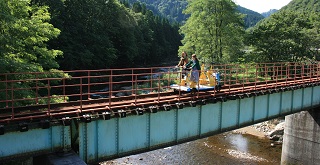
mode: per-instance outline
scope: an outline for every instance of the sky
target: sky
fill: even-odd
[[[271,9],[279,9],[288,4],[291,0],[233,0],[236,4],[248,9],[255,11],[259,13],[267,12],[268,11]]]

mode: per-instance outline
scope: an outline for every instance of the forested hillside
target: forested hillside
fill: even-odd
[[[264,12],[260,14],[264,16],[264,17],[268,17],[272,14],[278,11],[277,9],[272,9],[267,12]]]
[[[255,26],[259,21],[265,18],[264,16],[258,13],[248,9],[244,8],[240,6],[238,6],[237,9],[239,12],[245,15],[244,19],[245,27],[247,28]]]
[[[302,12],[304,11],[309,13],[320,12],[320,4],[319,0],[292,0],[289,4],[282,8],[282,10],[291,11],[297,11]]]
[[[180,44],[181,37],[178,32],[178,26],[174,26],[169,23],[167,19],[161,17],[153,14],[153,12],[138,4],[132,7],[121,4],[116,0],[101,0],[65,1],[57,0],[58,2],[50,0],[37,0],[39,4],[49,5],[51,10],[54,14],[52,23],[63,32],[58,39],[52,42],[51,46],[57,47],[64,52],[64,57],[58,59],[62,69],[66,70],[77,69],[94,69],[114,67],[138,67],[155,64],[176,56],[177,48]],[[61,8],[57,4],[59,1]],[[72,65],[69,61],[73,61]]]
[[[289,4],[267,18],[258,23],[254,28],[250,29],[247,33],[249,34],[247,39],[248,43],[253,46],[253,51],[251,60],[268,62],[285,61],[291,61],[295,62],[319,60],[320,38],[320,12],[320,1],[314,0],[292,0]]]
[[[262,19],[259,14],[242,8],[240,13],[236,4],[231,0],[200,0],[192,1],[187,5],[185,0],[176,1],[172,0],[144,0],[149,4],[139,3],[133,0],[22,0],[0,0],[0,73],[29,72],[49,72],[43,76],[50,77],[69,77],[60,70],[75,70],[135,67],[147,67],[151,65],[160,66],[162,62],[168,60],[173,62],[178,61],[177,52],[186,51],[190,54],[196,53],[202,64],[223,63],[281,62],[312,62],[319,59],[320,41],[320,2],[316,0],[292,0],[289,4],[267,18]],[[36,94],[31,90],[24,93],[20,92],[14,93],[18,98],[26,98]],[[10,84],[16,88],[35,87],[31,82]],[[165,16],[171,16],[172,22],[150,10],[148,6],[153,6],[154,10]],[[244,25],[253,26],[252,21],[259,21],[256,26],[246,29]],[[184,20],[183,24],[173,24],[174,21]],[[4,89],[7,84],[0,82],[0,88]],[[0,98],[7,98],[6,94],[2,91]],[[248,25],[244,20],[244,13],[246,13]],[[4,80],[6,76],[1,76],[0,81]],[[32,77],[25,77],[30,79],[38,77]],[[187,15],[181,15],[182,11]]]
[[[131,5],[132,5],[136,2],[140,2],[145,4],[147,8],[151,10],[156,14],[161,15],[165,17],[171,22],[177,22],[181,24],[184,24],[187,19],[190,15],[182,13],[184,9],[185,10],[187,6],[188,5],[187,0],[121,0]],[[262,19],[265,17],[258,13],[248,9],[238,6],[237,11],[245,15],[244,18],[244,23],[246,28],[252,27],[253,26]]]
[[[0,18],[1,24],[0,43],[0,66],[1,72],[36,71],[42,71],[54,69],[70,70],[79,69],[95,69],[115,67],[124,67],[156,65],[167,59],[177,58],[178,49],[187,48],[192,52],[198,52],[202,55],[209,51],[216,58],[223,59],[224,54],[234,61],[239,58],[234,58],[242,44],[251,45],[256,56],[245,56],[246,61],[255,60],[279,61],[288,60],[298,60],[302,58],[310,58],[319,47],[319,2],[315,0],[294,0],[288,5],[246,32],[246,40],[242,40],[244,33],[241,29],[243,25],[252,26],[263,17],[257,13],[237,6],[230,0],[221,0],[220,4],[224,3],[230,8],[223,8],[222,12],[229,13],[223,18],[215,10],[220,10],[219,5],[214,8],[210,6],[219,1],[213,1],[209,4],[203,0],[199,0],[203,5],[193,4],[207,10],[213,10],[213,13],[201,13],[206,16],[199,19],[196,15],[199,9],[195,9],[185,0],[176,1],[172,0],[167,1],[161,0],[142,0],[140,4],[133,0],[82,0],[78,1],[68,0],[27,0],[23,1],[15,0],[1,0],[0,5],[2,14]],[[179,27],[184,24],[173,24],[167,19],[155,14],[149,7],[175,20],[185,20],[189,22],[186,26]],[[208,47],[201,45],[209,42],[205,37],[211,35],[215,40],[210,41],[212,45]],[[241,20],[244,16],[236,12],[246,13],[245,21]],[[194,34],[201,36],[205,38],[193,38]],[[194,18],[189,20],[186,16],[190,18],[194,13]],[[198,46],[192,48],[189,44]],[[183,11],[187,15],[180,15]],[[211,28],[217,29],[214,33]],[[210,5],[206,8],[203,4]],[[228,44],[233,47],[228,48]],[[200,22],[204,20],[208,22]]]
[[[177,58],[177,52],[182,39],[178,31],[178,25],[171,25],[168,20],[157,15],[139,4],[140,7],[129,8],[117,0],[81,0],[77,1],[69,0],[26,0],[22,2],[19,0],[1,0],[0,5],[2,15],[0,19],[1,24],[0,28],[1,72],[36,71],[40,71],[54,69],[71,70],[82,69],[91,69],[133,67],[157,65],[165,60]]]
[[[183,14],[183,10],[186,8],[187,4],[187,0],[122,0],[120,1],[126,2],[132,5],[133,4],[137,2],[145,4],[148,9],[152,10],[155,14],[160,15],[167,18],[170,22],[173,22],[184,23],[188,17],[188,15]]]

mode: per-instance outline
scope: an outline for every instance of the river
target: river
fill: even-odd
[[[135,155],[134,155],[99,163],[102,165],[118,164],[125,165],[131,164],[138,165],[156,165],[179,164],[189,164],[223,165],[239,164],[252,165],[259,165],[280,164],[281,160],[281,152],[282,144],[274,144],[272,141],[265,137],[263,133],[258,131],[254,127],[250,126],[242,129],[224,133],[206,138],[169,147]]]
[[[264,136],[265,134],[255,129],[255,127],[250,126],[244,128],[197,140],[169,147],[135,155],[132,155],[121,158],[99,163],[102,165],[127,165],[131,164],[136,165],[157,165],[186,164],[191,165],[195,164],[216,165],[232,165],[236,164],[255,165],[259,165],[280,164],[281,160],[281,152],[282,144],[276,144]]]

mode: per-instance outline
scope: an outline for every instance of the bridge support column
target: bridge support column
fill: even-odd
[[[285,117],[285,126],[283,143],[282,150],[281,164],[285,165],[290,164],[305,164],[314,165],[320,163],[320,109],[316,110],[304,111],[291,115]]]

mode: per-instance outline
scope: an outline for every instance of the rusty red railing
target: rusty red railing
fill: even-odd
[[[4,73],[0,74],[0,122],[6,122],[37,117],[28,114],[35,113],[39,113],[38,118],[51,117],[57,114],[83,113],[86,108],[90,104],[103,104],[104,109],[111,109],[114,107],[121,107],[121,102],[126,101],[135,106],[142,105],[146,102],[154,102],[155,104],[164,102],[165,96],[174,96],[173,99],[179,102],[184,100],[186,96],[182,95],[185,92],[179,91],[175,94],[169,85],[180,83],[182,77],[180,68],[170,67],[154,67],[150,68],[134,68],[114,69],[86,70],[47,72],[21,73]],[[258,90],[275,89],[282,87],[315,82],[319,82],[320,63],[261,63],[257,64],[236,64],[214,65],[211,71],[220,73],[220,83],[224,88],[219,92],[215,91],[199,92],[195,95],[190,96],[186,99],[205,98],[211,96],[217,96],[223,94],[228,95]],[[56,109],[62,109],[69,106],[77,106],[77,111],[72,111],[56,112]],[[96,110],[91,108],[92,113]],[[17,115],[24,117],[17,118]],[[152,100],[147,100],[150,96]],[[98,111],[102,109],[97,108]],[[148,101],[142,101],[143,99]]]

